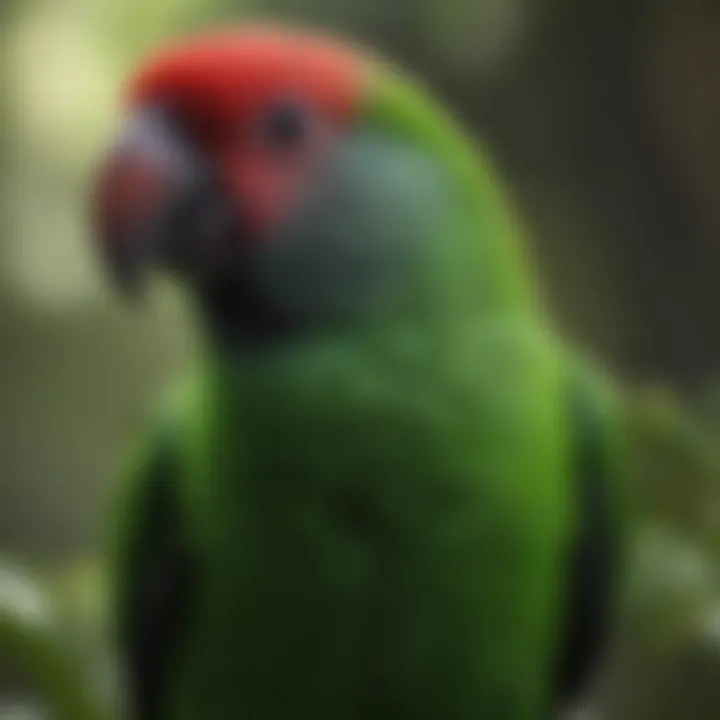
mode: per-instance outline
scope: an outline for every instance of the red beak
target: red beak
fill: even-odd
[[[199,273],[207,270],[209,259],[218,260],[218,239],[226,239],[236,218],[229,215],[228,207],[202,163],[163,113],[151,109],[133,117],[111,150],[100,172],[94,200],[94,217],[101,254],[115,281],[126,291],[137,291],[145,268],[148,264],[160,264],[174,268],[186,266]]]
[[[152,228],[157,226],[169,196],[169,179],[167,169],[154,159],[146,156],[138,150],[120,149],[111,154],[100,174],[96,203],[96,223],[103,256],[114,277],[127,289],[135,287],[144,260],[152,250]]]

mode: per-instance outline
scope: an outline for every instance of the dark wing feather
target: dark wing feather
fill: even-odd
[[[192,610],[197,573],[183,531],[177,490],[178,466],[174,444],[169,434],[158,442],[132,481],[133,490],[125,507],[124,529],[118,566],[118,606],[116,620],[127,699],[133,720],[162,720],[166,713],[167,692],[172,674],[177,665],[183,634]]]
[[[575,391],[571,401],[571,431],[574,437],[574,481],[576,514],[578,522],[570,550],[569,575],[561,624],[564,628],[564,640],[560,652],[558,674],[558,699],[560,706],[574,701],[597,669],[609,638],[617,575],[616,530],[611,502],[612,473],[616,471],[607,442],[606,419],[587,394]]]

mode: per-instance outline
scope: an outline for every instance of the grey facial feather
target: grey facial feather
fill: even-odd
[[[261,286],[268,299],[284,313],[315,320],[329,319],[365,313],[392,302],[407,290],[431,239],[440,238],[447,213],[447,194],[443,172],[429,160],[412,150],[373,136],[360,136],[338,147],[316,182],[309,184],[276,238],[263,249],[258,259]]]

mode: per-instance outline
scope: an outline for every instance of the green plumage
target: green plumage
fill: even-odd
[[[544,720],[553,716],[561,701],[558,675],[567,638],[576,571],[572,559],[584,515],[580,490],[586,475],[602,505],[597,542],[614,541],[598,557],[620,558],[622,536],[619,431],[610,389],[567,352],[545,325],[521,253],[513,217],[490,169],[451,122],[406,80],[371,65],[361,130],[416,151],[432,161],[447,182],[446,227],[424,256],[405,302],[375,313],[364,321],[235,354],[213,347],[163,415],[130,466],[120,506],[121,528],[117,568],[118,612],[129,655],[137,660],[135,684],[152,696],[153,720],[277,719]],[[576,405],[582,405],[587,428],[577,427]]]

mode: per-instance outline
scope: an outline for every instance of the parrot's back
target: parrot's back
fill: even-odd
[[[555,352],[535,337],[480,324],[447,340],[452,352],[413,333],[391,333],[364,343],[338,340],[244,361],[241,367],[219,364],[193,390],[183,419],[175,479],[184,546],[196,571],[178,594],[193,597],[177,635],[167,688],[177,717],[264,718],[492,718],[514,720],[542,718],[553,694],[560,600],[567,578],[572,524],[572,467],[563,375]]]

